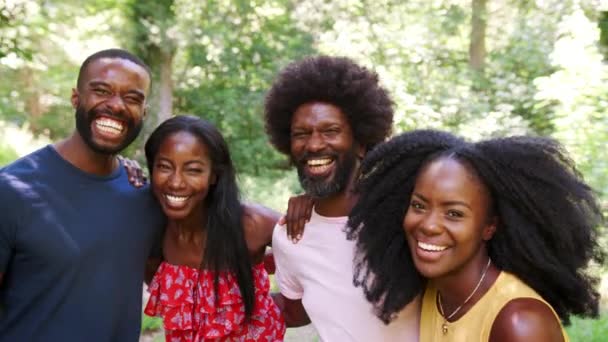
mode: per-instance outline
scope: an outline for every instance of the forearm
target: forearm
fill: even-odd
[[[280,293],[272,293],[271,295],[276,304],[279,308],[283,315],[287,327],[300,327],[311,323],[309,318],[300,300],[291,300],[285,297]]]

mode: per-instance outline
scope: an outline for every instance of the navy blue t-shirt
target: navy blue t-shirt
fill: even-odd
[[[130,185],[124,168],[120,167],[109,176],[97,176],[85,173],[62,158],[52,146],[47,146],[0,169],[0,273],[5,274],[0,289],[0,341],[138,341],[141,323],[142,291],[145,263],[154,245],[158,243],[164,222],[162,213],[149,188],[137,189]]]

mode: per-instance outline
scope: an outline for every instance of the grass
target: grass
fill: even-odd
[[[160,330],[162,327],[162,319],[158,317],[151,317],[144,314],[142,316],[142,323],[141,332],[143,333],[154,332]]]
[[[604,312],[598,319],[583,319],[576,317],[573,318],[570,326],[566,327],[566,330],[570,338],[570,342],[603,342],[607,340],[608,334],[608,312]]]

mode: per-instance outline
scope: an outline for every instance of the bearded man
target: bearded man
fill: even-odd
[[[355,246],[353,241],[349,241],[344,230],[350,212],[358,198],[353,191],[360,163],[366,152],[389,136],[393,119],[392,102],[387,93],[380,85],[376,74],[346,58],[320,56],[306,58],[288,65],[278,76],[266,97],[265,108],[266,130],[273,145],[281,152],[287,155],[297,169],[300,182],[307,195],[314,197],[314,207],[310,220],[305,224],[303,236],[297,244],[290,242],[285,226],[277,225],[274,230],[272,248],[276,264],[276,278],[281,293],[274,296],[275,300],[283,312],[287,325],[292,327],[301,326],[312,322],[323,341],[335,342],[354,341],[414,341],[418,340],[419,300],[415,300],[394,316],[389,324],[384,324],[375,314],[372,304],[368,302],[362,290],[353,285]]]
[[[138,58],[125,50],[111,49],[97,52],[86,59],[80,67],[76,87],[72,92],[71,101],[76,113],[76,128],[71,136],[25,156],[0,170],[0,210],[3,214],[0,229],[0,341],[138,341],[141,323],[141,294],[145,264],[158,241],[164,221],[161,211],[147,187],[137,188],[130,185],[126,170],[116,155],[135,139],[142,128],[151,81],[150,69]]]

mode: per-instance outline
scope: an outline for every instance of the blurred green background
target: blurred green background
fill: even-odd
[[[289,194],[299,191],[297,180],[286,159],[272,149],[263,130],[262,111],[263,97],[278,70],[293,60],[312,54],[346,55],[378,72],[383,84],[389,89],[396,105],[395,133],[417,128],[441,128],[472,139],[513,134],[532,134],[554,136],[568,148],[588,182],[596,189],[608,212],[608,63],[608,0],[247,0],[168,1],[106,0],[95,1],[53,0],[42,1],[0,0],[0,166],[72,131],[74,119],[69,100],[79,66],[87,55],[103,48],[122,47],[134,51],[152,67],[154,80],[149,112],[144,133],[124,154],[143,163],[142,146],[146,136],[159,122],[175,114],[190,113],[214,122],[229,142],[238,169],[245,198],[283,211]],[[569,331],[574,341],[598,341],[608,334],[608,322],[604,315],[601,320],[575,320]]]

